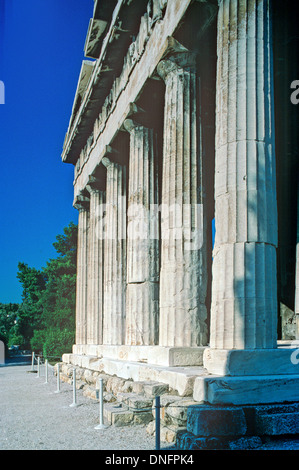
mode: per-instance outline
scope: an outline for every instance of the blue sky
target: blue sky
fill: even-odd
[[[47,260],[56,256],[56,252],[52,245],[56,238],[71,221],[77,223],[77,211],[72,207],[73,195],[73,166],[61,162],[62,147],[70,116],[81,65],[84,55],[83,49],[89,21],[93,10],[93,0],[0,0],[0,79],[5,85],[5,104],[0,106],[0,153],[1,159],[0,182],[0,303],[17,302],[21,301],[21,287],[16,277],[18,261],[22,261],[37,268],[45,266]]]

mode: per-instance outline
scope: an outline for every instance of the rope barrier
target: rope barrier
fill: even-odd
[[[160,432],[161,428],[161,408],[164,408],[161,405],[160,396],[155,396],[155,402],[152,407],[149,407],[137,409],[127,404],[124,405],[128,411],[139,412],[153,412],[155,409],[155,446],[156,450],[161,450],[161,436]],[[99,385],[98,395],[99,403],[99,424],[93,429],[99,430],[103,430],[110,427],[104,424],[104,385],[103,378],[99,378]],[[41,355],[36,355],[33,351],[32,358],[31,371],[35,371],[35,363],[37,363],[37,378],[40,378],[41,364],[43,356]],[[73,402],[68,406],[73,407],[81,406],[77,403],[77,386],[76,369],[74,366],[73,371],[73,378],[72,382],[73,388]],[[45,360],[45,384],[49,383],[48,379],[49,367],[55,368],[49,364],[48,358],[52,357],[53,358],[59,356],[48,356]],[[60,380],[60,363],[57,363],[57,390],[53,393],[61,393]],[[173,402],[168,404],[171,405],[171,409],[178,408],[186,409],[189,405],[177,405]],[[119,398],[111,391],[109,393],[117,402]],[[163,427],[173,431],[164,421],[163,423]],[[166,404],[165,408],[167,408]]]

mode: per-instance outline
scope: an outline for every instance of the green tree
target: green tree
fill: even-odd
[[[0,334],[2,339],[7,345],[20,344],[15,341],[16,337],[16,326],[18,319],[18,313],[19,305],[14,303],[4,304],[0,303]],[[20,341],[20,338],[17,339]]]
[[[41,311],[41,324],[35,331],[31,341],[31,347],[34,349],[43,350],[45,356],[55,355],[60,356],[64,352],[71,352],[71,348],[75,338],[75,312],[76,268],[77,246],[77,226],[71,222],[69,226],[64,228],[64,234],[56,236],[56,242],[52,244],[58,254],[57,258],[49,260],[45,268],[41,271],[46,280],[45,284],[45,288],[39,291],[37,305],[37,309]]]

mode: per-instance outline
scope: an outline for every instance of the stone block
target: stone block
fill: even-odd
[[[83,395],[94,400],[97,400],[98,398],[97,390],[91,387],[87,386],[83,391]]]
[[[103,374],[99,374],[96,379],[96,381],[95,385],[98,390],[100,387],[100,379],[103,379],[103,386],[104,390],[106,389],[108,380],[111,378],[109,375]]]
[[[172,403],[167,406],[168,407],[163,408],[164,412],[164,416],[161,418],[168,422],[178,426],[186,426],[187,422],[187,418],[188,408],[198,404],[194,400],[186,399],[182,399]]]
[[[140,411],[134,413],[134,425],[148,425],[148,423],[152,422],[153,418],[151,411],[146,411],[144,412]]]
[[[245,436],[247,437],[242,437],[238,439],[229,441],[228,444],[228,448],[231,450],[252,450],[260,448],[263,444],[261,438],[257,436]]]
[[[259,435],[269,435],[273,436],[276,435],[299,434],[299,403],[292,404],[288,404],[264,406],[260,406],[256,407],[253,414],[254,418],[254,430]]]
[[[154,397],[162,395],[168,392],[169,390],[169,386],[166,384],[155,382],[150,383],[145,384],[144,387],[143,387],[145,395],[148,397]]]
[[[155,434],[155,421],[153,420],[151,421],[150,421],[146,428],[146,431],[149,435],[154,436]]]
[[[180,432],[186,431],[186,428],[173,425],[169,425],[171,426],[162,426],[160,432],[160,438],[162,442],[173,443],[176,441],[177,434]]]
[[[104,417],[108,422],[110,424],[117,427],[132,425],[134,418],[134,413],[124,408],[120,405],[107,404],[104,408]]]
[[[141,394],[144,392],[144,385],[148,382],[134,381],[131,383],[132,390],[130,390],[134,393]]]
[[[111,392],[115,395],[117,395],[118,392],[120,392],[124,385],[126,381],[126,380],[123,379],[118,377],[111,377],[107,380],[107,384],[106,387],[107,391]]]
[[[299,401],[299,374],[293,376],[289,375],[237,377],[223,377],[215,376],[197,377],[194,384],[193,397],[197,401],[205,401],[211,404],[245,405],[265,403],[273,404],[271,403],[294,402]]]
[[[202,437],[198,438],[198,437],[192,441],[190,446],[189,449],[192,450],[222,450],[226,448],[226,442],[222,439],[218,437]]]
[[[128,399],[128,404],[129,408],[133,410],[148,409],[151,414],[152,414],[152,400],[140,395],[131,394],[131,395]]]
[[[241,436],[246,433],[247,429],[245,414],[242,408],[232,407],[217,407],[206,405],[196,405],[188,408],[187,417],[187,431],[197,436],[207,437],[212,436]]]
[[[299,370],[298,365],[293,363],[291,356],[296,347],[292,348],[262,349],[234,350],[227,350],[206,348],[203,357],[204,366],[210,373],[219,375],[234,376],[257,376],[297,374]]]

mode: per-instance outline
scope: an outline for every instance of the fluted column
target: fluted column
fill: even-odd
[[[77,271],[76,284],[76,344],[87,344],[87,289],[88,267],[88,242],[89,220],[89,211],[86,204],[77,202],[74,206],[79,210],[78,225]]]
[[[99,189],[97,183],[90,183],[87,187],[90,194],[90,216],[89,239],[89,255],[88,278],[88,299],[87,336],[87,344],[102,344],[103,338],[103,280],[104,276],[103,269],[104,252],[103,229],[103,205],[105,201],[105,197],[104,192]]]
[[[273,106],[271,21],[270,16],[270,0],[221,0],[219,4],[217,47],[218,51],[216,97],[215,221],[216,233],[213,257],[213,270],[210,347],[218,349],[236,349],[275,348],[277,341],[277,281],[276,266],[277,218]]]
[[[104,307],[103,330],[103,344],[119,345],[124,344],[125,334],[125,302],[126,280],[126,167],[111,161],[108,157],[104,157],[101,162],[107,167],[106,196],[105,236],[104,243]]]
[[[159,341],[160,346],[198,346],[207,344],[206,308],[205,304],[207,279],[206,266],[206,240],[204,222],[204,194],[202,176],[202,153],[200,143],[200,124],[198,102],[198,86],[193,55],[187,53],[182,53],[174,57],[161,61],[156,70],[166,83],[165,99],[162,190],[161,221],[161,240],[160,304]]]
[[[130,133],[130,150],[128,196],[128,220],[127,243],[127,282],[126,305],[126,345],[152,345],[157,343],[158,333],[159,293],[159,248],[158,225],[158,190],[157,167],[156,142],[153,130],[144,127],[135,123],[131,120],[126,120],[124,125],[126,130]]]

